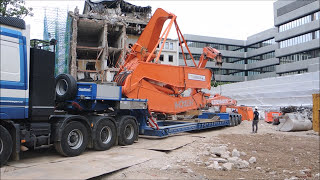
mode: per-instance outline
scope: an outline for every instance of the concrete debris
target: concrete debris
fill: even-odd
[[[275,171],[271,171],[273,172],[269,172],[269,174],[274,175],[278,172]]]
[[[221,157],[221,155],[226,153],[227,151],[227,146],[220,146],[218,147],[212,147],[210,150],[211,153],[216,155],[220,157]]]
[[[295,180],[300,179],[298,177],[294,176],[293,176],[288,179],[284,179],[287,180]]]
[[[206,167],[208,169],[214,169],[214,164],[211,164]]]
[[[234,165],[236,168],[240,169],[244,169],[249,167],[249,162],[245,161],[247,160],[243,160],[239,159],[241,160],[236,161]]]
[[[220,167],[218,161],[214,161],[213,164],[213,168],[216,170],[221,170],[222,169],[221,165]]]
[[[247,154],[244,152],[240,152],[241,157],[242,156],[246,156]]]
[[[242,160],[240,158],[236,157],[231,157],[227,159],[229,160],[228,161],[231,163],[234,163],[234,165],[237,161]]]
[[[209,158],[209,161],[216,161],[220,163],[224,163],[228,162],[226,159],[222,158]]]
[[[240,153],[237,149],[233,149],[232,153],[232,157],[240,157]]]
[[[222,169],[225,170],[229,171],[232,170],[233,164],[231,163],[225,163],[222,165]]]
[[[253,164],[251,163],[256,163],[256,158],[255,157],[251,157],[249,160],[249,163]]]
[[[163,167],[159,170],[163,170],[161,171],[171,169],[171,166],[169,165],[167,165]]]
[[[204,151],[204,155],[209,156],[210,154],[210,152],[208,151]]]
[[[315,178],[319,178],[320,177],[320,173],[318,173],[314,175]]]
[[[229,158],[230,156],[230,151],[227,151],[221,154],[222,159],[223,158]]]
[[[295,172],[287,170],[286,170],[283,170],[283,173],[287,173],[291,174]]]
[[[204,162],[205,165],[208,166],[211,164],[211,163],[207,161],[208,162]]]
[[[261,170],[263,168],[259,167],[256,167],[257,170]]]
[[[193,170],[191,169],[187,169],[187,173],[193,173]]]

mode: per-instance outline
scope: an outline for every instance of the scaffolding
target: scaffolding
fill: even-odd
[[[49,41],[52,39],[58,40],[55,49],[55,75],[57,75],[63,73],[69,73],[68,69],[69,63],[70,32],[71,20],[69,16],[68,15],[68,9],[54,8],[46,9],[45,7],[44,11],[44,15],[43,22],[44,26],[43,31],[43,39]]]

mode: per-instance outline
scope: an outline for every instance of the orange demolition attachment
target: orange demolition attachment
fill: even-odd
[[[212,97],[209,97],[207,100],[207,105],[211,107],[211,106],[215,106],[219,107],[219,111],[222,113],[224,113],[232,111],[242,115],[242,120],[253,120],[253,111],[251,107],[243,106],[237,106],[237,101],[231,98],[224,96],[218,95],[220,94],[216,94]]]
[[[124,64],[120,69],[119,73],[115,76],[114,81],[120,86],[122,86],[122,93],[129,98],[148,99],[148,107],[151,112],[155,112],[171,114],[181,113],[190,110],[201,108],[206,105],[206,101],[204,94],[201,90],[202,88],[211,89],[211,80],[212,74],[210,70],[204,68],[209,59],[215,59],[217,64],[221,64],[221,54],[216,50],[210,47],[205,47],[197,66],[176,21],[176,16],[159,8],[155,12],[145,29],[136,43],[132,46],[131,51],[127,56]],[[170,30],[174,23],[177,32],[184,60],[186,66],[176,66],[159,64],[158,61]],[[188,67],[186,61],[183,50],[183,44],[193,60],[194,67]],[[192,93],[187,97],[183,97],[181,93],[190,88]],[[161,33],[164,24],[167,19],[171,19],[169,23],[162,34]],[[164,41],[156,54],[156,49],[162,39]]]

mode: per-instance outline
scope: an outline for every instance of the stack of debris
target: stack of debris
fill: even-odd
[[[300,131],[311,130],[312,128],[312,112],[311,108],[306,107],[302,107],[288,106],[290,107],[286,107],[280,108],[283,114],[279,118],[280,125],[278,126],[277,130],[282,131]]]
[[[232,152],[228,151],[228,147],[223,145],[221,146],[211,147],[207,147],[207,149],[204,153],[204,155],[209,156],[208,161],[204,162],[204,166],[205,165],[207,169],[224,170],[231,170],[233,167],[237,169],[245,169],[250,167],[250,164],[256,163],[256,161],[257,161],[255,157],[251,157],[248,161],[241,159],[240,156],[244,156],[248,155],[244,152],[241,152],[236,149],[233,149]],[[198,166],[202,164],[202,162],[197,162]]]
[[[135,43],[147,24],[151,15],[151,6],[144,7],[136,6],[121,0],[106,0],[94,1],[86,0],[85,3],[83,14],[79,14],[79,10],[76,8],[74,12],[68,12],[72,20],[70,56],[69,69],[70,74],[79,81],[88,81],[111,82],[115,73],[119,70],[119,66],[123,63],[129,45]]]

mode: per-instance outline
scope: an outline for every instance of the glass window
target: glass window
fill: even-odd
[[[169,62],[173,62],[173,55],[169,55],[169,59],[168,60]]]
[[[159,60],[162,61],[163,61],[164,57],[163,55],[160,55]]]
[[[169,43],[167,42],[165,42],[165,47],[163,48],[168,49],[169,49]]]
[[[170,42],[169,47],[170,50],[173,50],[173,44],[174,43]]]

